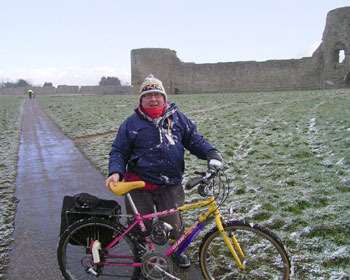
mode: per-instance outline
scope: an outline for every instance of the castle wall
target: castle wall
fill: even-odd
[[[187,63],[181,62],[177,56],[175,51],[167,49],[139,49],[137,50],[132,50],[132,81],[134,92],[138,90],[144,78],[150,73],[161,79],[167,93],[203,93],[236,92],[267,91],[284,90],[318,89],[321,87],[320,82],[319,68],[315,64],[312,58],[295,59],[287,60],[271,60],[263,62],[256,62],[254,61],[242,62],[211,63],[203,64]]]
[[[298,60],[273,60],[262,62],[236,62],[209,64],[192,64],[182,63],[176,67],[179,71],[174,71],[173,77],[176,82],[169,84],[168,89],[169,93],[175,93],[175,87],[179,93],[204,93],[227,92],[271,91],[280,90],[312,89],[319,87],[319,76],[313,66],[311,57]]]
[[[350,6],[330,11],[327,16],[326,26],[323,36],[323,42],[311,57],[305,57],[300,59],[278,60],[270,60],[262,62],[250,61],[199,64],[182,62],[177,56],[175,50],[150,48],[137,49],[131,50],[132,92],[137,93],[142,81],[150,72],[162,81],[167,93],[210,93],[233,92],[273,91],[294,90],[308,90],[330,88],[342,88],[350,86]],[[342,63],[338,61],[339,50],[345,51],[345,59]]]
[[[78,94],[79,92],[79,86],[71,86],[63,85],[59,85],[57,88],[57,89],[56,93],[59,94]]]
[[[80,87],[80,93],[83,94],[95,94],[100,95],[119,94],[128,94],[130,91],[131,86],[84,86]]]

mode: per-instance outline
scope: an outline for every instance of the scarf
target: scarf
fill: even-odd
[[[166,104],[165,104],[161,107],[155,107],[145,108],[140,105],[140,108],[141,106],[144,111],[145,111],[148,116],[152,118],[156,118],[162,116],[165,110],[166,106]]]

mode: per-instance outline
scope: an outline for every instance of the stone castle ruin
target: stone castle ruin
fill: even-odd
[[[277,60],[270,60],[262,62],[251,61],[239,62],[211,63],[199,64],[182,62],[177,56],[175,50],[150,48],[136,49],[131,51],[132,92],[137,92],[144,78],[150,73],[162,80],[166,91],[171,94],[184,93],[212,93],[235,92],[275,91],[333,89],[350,87],[350,7],[344,7],[329,11],[327,16],[326,25],[323,35],[321,44],[311,57],[306,57],[299,59]]]

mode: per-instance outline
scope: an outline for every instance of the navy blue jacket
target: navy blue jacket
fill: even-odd
[[[211,150],[216,150],[216,148],[208,142],[200,135],[196,132],[196,126],[183,114],[177,110],[175,104],[171,104],[165,112],[162,117],[153,119],[149,117],[142,111],[138,109],[121,124],[116,137],[112,145],[109,162],[109,175],[116,173],[120,174],[120,180],[122,180],[126,169],[137,175],[142,179],[151,183],[159,185],[176,185],[181,184],[184,170],[184,147],[200,159],[206,160],[207,153]]]

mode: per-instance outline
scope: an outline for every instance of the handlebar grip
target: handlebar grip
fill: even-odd
[[[192,189],[192,188],[203,181],[205,179],[202,177],[198,177],[200,178],[196,178],[192,180],[186,184],[185,188],[188,190]]]

